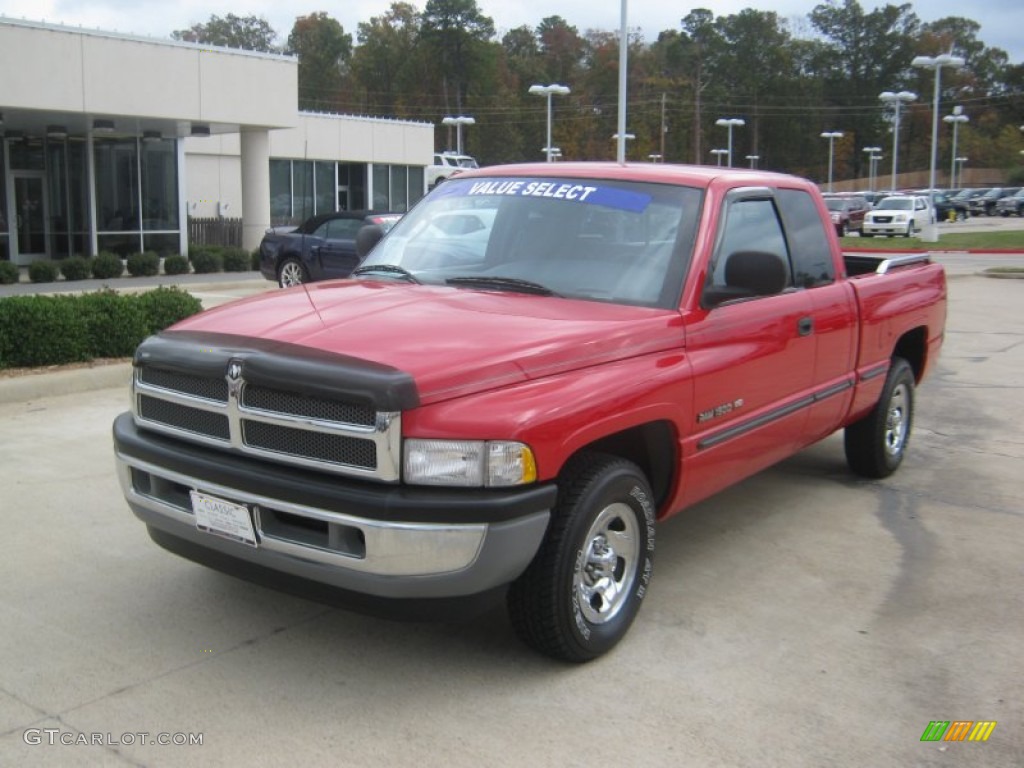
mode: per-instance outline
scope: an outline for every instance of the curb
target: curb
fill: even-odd
[[[35,372],[0,379],[0,405],[29,402],[50,397],[86,392],[122,386],[127,394],[132,368],[130,360],[118,360],[76,369]]]

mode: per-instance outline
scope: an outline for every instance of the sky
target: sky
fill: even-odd
[[[172,31],[208,21],[211,15],[257,16],[266,20],[277,33],[282,44],[298,16],[324,11],[340,22],[345,31],[355,35],[358,23],[383,14],[391,6],[391,0],[348,0],[342,9],[327,3],[304,3],[284,0],[69,0],[0,0],[0,15],[167,39]],[[621,19],[621,2],[604,0],[476,0],[482,12],[493,19],[499,36],[505,31],[525,24],[533,28],[544,17],[558,14],[582,33],[589,29],[618,31]],[[1000,0],[993,2],[965,2],[961,0],[923,0],[910,3],[920,19],[926,22],[950,16],[970,17],[981,25],[979,39],[989,47],[1000,47],[1008,53],[1011,63],[1024,63],[1024,3],[1019,0]],[[640,28],[647,42],[653,42],[660,31],[680,28],[680,20],[694,8],[708,8],[717,16],[731,15],[747,8],[776,11],[782,19],[804,22],[818,0],[706,0],[694,4],[647,0],[632,0],[628,9],[628,28]],[[861,0],[865,12],[886,3]],[[422,10],[425,0],[412,1],[412,5]],[[892,0],[887,4],[900,5],[902,0]]]

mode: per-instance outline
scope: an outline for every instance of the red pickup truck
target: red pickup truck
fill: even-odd
[[[810,182],[786,175],[711,167],[556,163],[471,169],[434,190],[383,237],[372,226],[360,234],[366,256],[350,279],[296,286],[201,313],[142,343],[135,356],[130,412],[116,418],[114,438],[119,477],[128,503],[159,545],[195,560],[281,586],[292,582],[378,604],[430,607],[431,602],[503,592],[516,634],[536,649],[557,658],[582,662],[606,652],[626,634],[651,583],[656,526],[689,506],[843,428],[849,467],[861,476],[884,478],[901,465],[911,431],[915,388],[936,362],[944,332],[946,289],[944,269],[924,255],[843,256],[822,197]]]

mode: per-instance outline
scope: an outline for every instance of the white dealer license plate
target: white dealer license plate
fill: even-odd
[[[191,501],[196,520],[196,526],[198,530],[217,535],[253,546],[258,546],[250,512],[246,506],[238,504],[195,491],[190,491]]]

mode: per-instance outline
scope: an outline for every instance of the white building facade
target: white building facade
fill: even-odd
[[[108,251],[124,256],[132,252],[187,253],[187,218],[242,218],[242,246],[253,250],[270,224],[297,223],[318,212],[365,209],[404,211],[425,193],[424,168],[431,163],[434,141],[432,124],[372,118],[299,113],[296,58],[0,18],[0,182],[0,259],[21,263]]]

